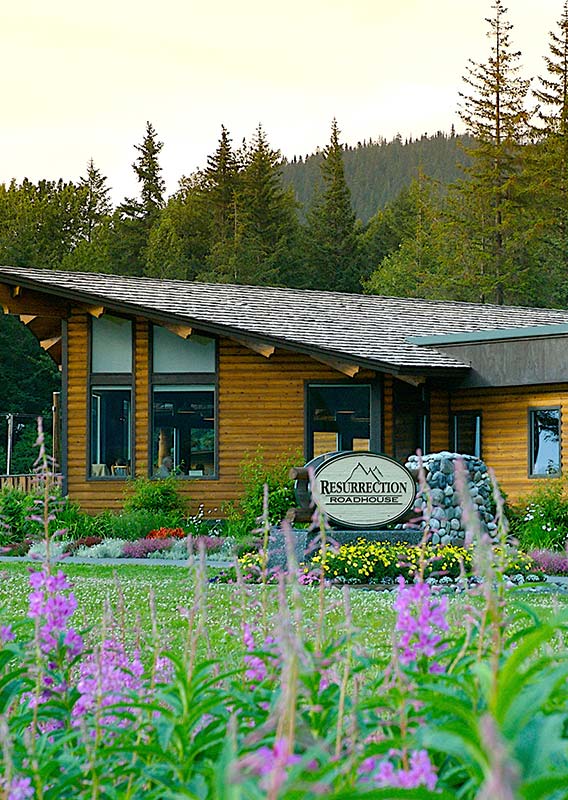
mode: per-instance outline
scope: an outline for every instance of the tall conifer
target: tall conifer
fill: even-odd
[[[323,182],[323,190],[308,212],[305,236],[308,271],[311,288],[351,292],[360,291],[361,264],[359,241],[355,215],[351,202],[351,195],[345,179],[342,148],[339,137],[340,133],[336,119],[332,123],[330,142],[323,151],[323,160],[321,164],[321,174]]]

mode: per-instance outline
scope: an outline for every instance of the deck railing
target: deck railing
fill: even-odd
[[[33,474],[21,474],[17,475],[0,475],[0,491],[6,488],[12,488],[27,492],[32,492],[38,487],[38,477]],[[61,487],[62,482],[62,474],[57,474],[53,476],[53,481]]]

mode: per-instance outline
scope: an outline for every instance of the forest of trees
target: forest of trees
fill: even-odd
[[[79,181],[22,181],[0,186],[0,264],[218,282],[282,286],[417,297],[567,307],[568,301],[568,0],[564,0],[558,24],[543,47],[543,74],[531,82],[521,71],[521,55],[514,47],[512,26],[501,0],[495,0],[487,26],[489,46],[487,61],[467,64],[459,111],[465,134],[457,136],[454,131],[404,141],[367,140],[352,148],[343,145],[338,121],[333,120],[329,143],[319,152],[286,162],[259,125],[250,139],[236,147],[224,125],[204,168],[181,178],[176,192],[167,198],[159,159],[163,144],[149,121],[132,163],[139,189],[138,195],[112,207],[108,180],[91,160]],[[26,332],[0,318],[0,341],[21,342],[26,350]],[[0,413],[30,407],[24,398],[0,393]],[[0,370],[4,379],[18,360],[0,346]],[[39,382],[49,383],[34,365]],[[35,389],[28,387],[27,397],[36,397]]]

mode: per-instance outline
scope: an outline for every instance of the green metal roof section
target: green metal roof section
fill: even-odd
[[[568,334],[568,323],[560,323],[537,326],[497,329],[422,336],[406,336],[407,342],[420,346],[453,345],[472,343],[479,343],[504,340],[563,336]]]

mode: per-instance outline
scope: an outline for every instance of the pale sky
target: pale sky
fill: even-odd
[[[484,18],[491,15],[490,0],[265,0],[152,0],[0,0],[0,96],[3,109],[0,130],[0,181],[47,178],[79,179],[90,156],[109,179],[115,203],[138,192],[131,164],[136,155],[133,145],[143,139],[146,120],[150,120],[164,143],[161,160],[169,194],[175,190],[180,177],[205,164],[206,156],[215,149],[222,122],[239,144],[261,121],[272,145],[289,157],[310,152],[328,142],[331,119],[337,117],[344,142],[353,143],[368,137],[417,136],[460,125],[456,109],[467,60],[486,61],[490,45]],[[514,47],[522,52],[523,73],[528,77],[544,73],[544,57],[548,52],[548,34],[562,14],[562,0],[506,0]]]

